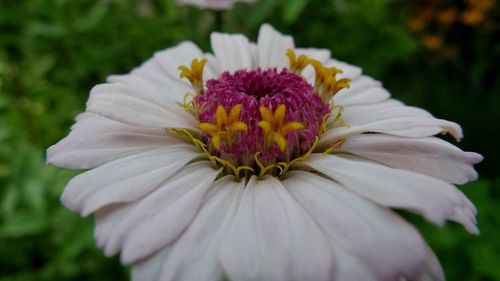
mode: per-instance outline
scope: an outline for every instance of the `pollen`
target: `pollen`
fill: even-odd
[[[193,59],[190,68],[186,66],[182,65],[178,67],[179,72],[180,70],[180,75],[179,75],[181,79],[186,78],[188,79],[195,90],[197,95],[202,95],[204,87],[203,86],[203,73],[204,67],[207,62],[207,59],[197,60],[199,59]]]
[[[286,138],[287,134],[293,131],[301,130],[305,127],[302,123],[293,121],[284,123],[286,112],[286,107],[284,104],[280,104],[273,114],[267,107],[262,106],[258,107],[261,114],[262,120],[258,122],[258,126],[263,130],[266,144],[273,143],[277,144],[279,148],[283,153],[287,147],[287,142]]]
[[[231,146],[234,141],[234,138],[237,133],[247,131],[248,128],[247,125],[239,120],[241,109],[241,104],[236,104],[238,105],[233,106],[228,114],[226,110],[223,105],[218,105],[215,114],[215,124],[204,122],[200,123],[199,126],[200,130],[210,135],[212,144],[217,150],[221,150],[221,144]]]

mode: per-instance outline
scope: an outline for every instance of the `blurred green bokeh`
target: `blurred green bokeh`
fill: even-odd
[[[482,234],[476,237],[468,234],[460,227],[451,223],[439,230],[413,215],[404,215],[416,223],[439,257],[449,280],[500,280],[500,203],[500,179],[497,170],[500,165],[498,152],[500,115],[500,47],[499,6],[495,0],[429,0],[425,1],[369,0],[261,0],[252,5],[237,4],[234,10],[221,13],[177,6],[172,0],[103,1],[47,0],[16,1],[0,0],[0,280],[128,280],[128,270],[120,265],[117,258],[106,258],[96,247],[92,235],[93,223],[90,218],[83,219],[63,208],[58,199],[66,183],[76,173],[45,165],[45,149],[67,134],[75,116],[82,111],[91,86],[104,81],[108,74],[127,72],[148,58],[156,51],[188,39],[209,50],[209,33],[215,29],[230,32],[242,32],[255,39],[260,23],[269,22],[282,32],[294,35],[297,46],[330,48],[334,57],[363,67],[366,73],[382,81],[395,97],[412,105],[424,107],[438,117],[461,123],[466,137],[459,145],[464,150],[477,151],[486,157],[478,167],[480,181],[460,187],[479,208],[479,224]]]

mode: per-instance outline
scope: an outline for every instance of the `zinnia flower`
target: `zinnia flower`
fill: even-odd
[[[235,2],[244,2],[251,3],[255,1],[256,0],[176,0],[178,4],[183,5],[192,5],[201,8],[203,8],[215,10],[222,10],[231,9],[233,6]]]
[[[433,135],[447,132],[457,139],[462,137],[460,125],[436,118],[423,109],[407,106],[392,98],[379,82],[363,74],[359,68],[331,58],[329,50],[295,48],[293,39],[279,33],[268,25],[262,25],[256,45],[241,35],[213,33],[211,39],[213,53],[204,53],[190,41],[159,52],[129,74],[109,76],[107,83],[95,86],[91,92],[85,112],[78,116],[68,136],[48,149],[48,162],[61,167],[87,170],[70,181],[62,196],[62,202],[68,208],[85,216],[95,214],[95,240],[108,256],[120,253],[123,264],[132,266],[133,280],[324,280],[443,280],[444,276],[438,261],[417,230],[392,209],[410,210],[441,227],[447,219],[457,222],[476,235],[476,208],[453,184],[462,184],[478,178],[473,166],[483,158],[477,153],[465,152]]]

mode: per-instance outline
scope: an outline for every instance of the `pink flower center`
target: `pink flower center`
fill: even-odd
[[[203,93],[195,97],[194,101],[198,108],[197,115],[203,134],[202,141],[206,143],[210,153],[236,166],[243,166],[256,167],[256,161],[260,161],[264,166],[290,161],[305,154],[313,145],[321,130],[322,124],[330,112],[330,108],[314,90],[312,86],[300,76],[290,72],[286,69],[279,70],[273,69],[240,70],[233,73],[225,72],[218,78],[207,81],[207,86]]]
[[[334,105],[332,99],[336,93],[345,88],[349,88],[350,78],[337,78],[341,70],[331,66],[327,67],[317,60],[303,54],[297,55],[293,49],[289,49],[286,54],[289,59],[290,67],[281,70],[274,68],[268,69],[240,70],[233,73],[227,72],[222,73],[219,78],[210,80],[204,83],[203,72],[207,59],[193,59],[190,66],[179,65],[180,78],[189,80],[195,93],[187,93],[185,97],[193,96],[193,100],[185,100],[180,106],[198,118],[200,133],[183,128],[169,128],[167,132],[197,146],[216,167],[224,167],[224,174],[233,174],[237,177],[255,175],[261,177],[265,175],[281,176],[297,164],[308,158],[311,153],[330,153],[343,143],[343,139],[325,147],[318,147],[318,140],[321,134],[334,126],[337,121],[341,123],[342,106]],[[308,66],[313,68],[315,73],[314,86],[310,84],[299,75]],[[328,118],[332,111],[337,115],[333,118]]]

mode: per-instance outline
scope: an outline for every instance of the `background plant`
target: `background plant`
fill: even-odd
[[[193,40],[205,49],[209,50],[208,34],[215,29],[230,32],[244,32],[255,39],[259,24],[269,22],[284,33],[294,34],[297,46],[315,46],[331,49],[334,57],[362,66],[366,73],[382,81],[396,97],[412,105],[424,107],[438,117],[455,121],[463,125],[465,136],[461,148],[482,153],[487,158],[478,167],[481,177],[480,181],[466,185],[462,189],[476,204],[479,210],[479,224],[482,234],[477,237],[471,236],[451,222],[441,231],[410,214],[403,214],[416,223],[439,257],[450,280],[500,280],[500,242],[496,237],[500,224],[500,180],[497,172],[500,162],[497,152],[500,135],[498,131],[500,103],[500,87],[498,67],[500,60],[499,6],[494,0],[474,1],[331,0],[262,0],[252,5],[237,4],[234,10],[222,13],[177,6],[170,0],[111,1],[41,0],[21,1],[1,0],[0,8],[0,280],[126,280],[129,272],[119,264],[118,258],[108,259],[95,246],[92,235],[92,219],[83,219],[63,208],[59,201],[62,189],[74,173],[45,165],[45,149],[67,134],[75,116],[84,109],[84,104],[92,85],[103,82],[108,74],[126,72],[149,57],[156,51],[187,39]]]

